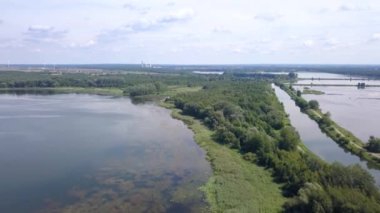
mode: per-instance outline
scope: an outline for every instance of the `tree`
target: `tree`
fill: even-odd
[[[236,148],[240,149],[240,143],[239,141],[233,133],[225,128],[220,128],[216,131],[215,136],[216,140],[220,143],[223,144],[230,145],[234,148]]]
[[[293,79],[297,78],[297,73],[293,72],[290,72],[288,75],[289,78]]]
[[[301,97],[302,93],[300,90],[297,90],[297,96],[300,97]]]
[[[299,140],[299,136],[294,127],[288,126],[286,127],[284,127],[281,132],[282,139],[279,144],[279,148],[282,149],[289,151],[294,150],[297,146]]]
[[[319,109],[319,105],[318,101],[314,100],[310,100],[312,101],[309,101],[309,104],[310,108],[315,110]]]
[[[373,152],[380,153],[380,138],[375,138],[374,136],[370,136],[369,140],[366,146],[366,149],[371,152]]]

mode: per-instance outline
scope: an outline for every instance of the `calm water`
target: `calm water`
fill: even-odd
[[[336,161],[341,163],[344,165],[360,164],[364,168],[372,174],[375,179],[378,186],[380,186],[380,171],[375,169],[369,168],[365,161],[361,161],[360,158],[345,151],[340,147],[320,130],[317,123],[309,118],[306,114],[302,113],[293,100],[288,96],[286,92],[275,86],[274,85],[275,92],[278,98],[284,105],[286,113],[288,113],[292,124],[298,131],[304,144],[314,153],[320,157],[328,162],[332,162]]]
[[[0,95],[0,212],[173,212],[197,212],[206,207],[202,193],[197,189],[206,182],[211,172],[209,164],[205,159],[205,153],[194,143],[192,133],[182,122],[172,119],[168,110],[152,105],[133,105],[129,99],[79,94],[42,96],[32,95]]]
[[[380,137],[380,128],[379,124],[380,114],[380,88],[374,87],[362,89],[358,89],[355,87],[313,87],[313,89],[324,92],[324,95],[302,95],[307,100],[316,100],[320,103],[320,107],[324,113],[325,112],[329,111],[333,120],[335,121],[345,128],[349,130],[366,143],[371,135]],[[295,89],[304,89],[299,87]]]
[[[342,85],[356,85],[359,83],[365,83],[368,85],[380,85],[380,80],[356,80],[354,79],[359,79],[364,78],[362,79],[367,79],[367,77],[350,76],[337,74],[329,73],[308,72],[300,72],[298,73],[297,73],[299,78],[314,78],[314,80],[300,80],[296,83],[301,84],[321,84]],[[348,79],[346,80],[319,80],[319,78],[340,79]]]
[[[378,125],[378,120],[380,117],[380,87],[368,87],[364,89],[359,89],[356,87],[343,87],[337,86],[319,87],[313,86],[312,89],[324,92],[324,95],[304,95],[305,100],[311,100],[313,99],[318,101],[323,112],[329,111],[332,115],[333,119],[342,126],[352,132],[357,136],[364,141],[367,141],[371,135],[380,137],[380,129]],[[364,82],[370,85],[380,85],[380,81],[378,80],[359,81],[353,80],[324,80],[320,81],[316,80],[313,81],[309,80],[301,80],[296,83],[303,83],[308,84],[312,82],[316,84],[332,84],[357,85],[358,82]],[[326,73],[299,73],[299,76],[304,77],[311,77],[309,76],[325,78],[350,78],[350,76],[341,75]],[[299,90],[303,90],[305,87],[294,87]]]
[[[298,79],[299,78],[349,78],[349,76],[346,76],[338,74],[331,73],[315,72],[297,72]]]

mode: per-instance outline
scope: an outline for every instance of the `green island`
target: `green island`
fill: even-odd
[[[313,100],[308,102],[302,98],[300,91],[295,91],[293,87],[282,84],[278,84],[295,102],[300,108],[302,112],[306,113],[311,119],[317,122],[321,130],[329,136],[333,140],[346,150],[347,150],[365,160],[369,162],[374,167],[380,168],[380,155],[374,152],[370,152],[366,147],[367,145],[353,134],[349,131],[339,125],[330,118],[330,113],[322,113],[322,112],[317,101]]]
[[[321,95],[325,94],[324,92],[316,90],[311,89],[307,87],[305,87],[302,92],[302,94],[310,94],[317,95]]]
[[[136,101],[154,100],[162,106],[172,110],[172,116],[183,121],[194,133],[195,140],[206,152],[214,173],[200,190],[204,192],[211,212],[378,212],[380,208],[380,194],[370,174],[358,165],[344,166],[338,163],[329,164],[310,152],[303,144],[295,128],[291,126],[283,107],[270,86],[277,79],[276,75],[266,79],[242,78],[231,75],[198,75],[186,73],[160,73],[128,74],[114,73],[103,74],[63,73],[58,75],[47,72],[0,72],[0,84],[1,92],[21,94],[26,92],[67,93],[85,93],[111,95],[125,95]],[[316,116],[321,115],[319,111],[314,111]]]

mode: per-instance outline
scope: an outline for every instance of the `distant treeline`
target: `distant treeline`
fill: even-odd
[[[43,88],[66,87],[81,87],[86,88],[90,87],[99,88],[119,88],[124,90],[126,94],[133,96],[138,96],[152,94],[165,90],[167,86],[174,85],[199,86],[203,85],[206,82],[215,80],[224,77],[222,76],[210,76],[187,74],[182,74],[178,73],[174,74],[148,74],[144,73],[140,74],[103,74],[93,73],[89,74],[81,73],[67,73],[57,74],[46,72],[26,72],[12,71],[6,72],[0,72],[0,88]]]
[[[181,94],[172,99],[176,107],[182,110],[184,114],[192,116],[202,120],[207,126],[215,131],[215,140],[243,153],[246,159],[259,164],[273,170],[273,174],[278,181],[284,184],[284,193],[291,198],[285,205],[286,212],[379,212],[380,206],[380,195],[370,174],[358,165],[346,167],[338,163],[330,164],[323,161],[304,148],[297,132],[290,124],[282,106],[278,101],[269,83],[262,81],[240,80],[225,80],[206,84],[200,92]]]
[[[122,72],[135,71],[141,71],[161,73],[190,73],[193,71],[215,71],[228,73],[267,72],[319,72],[334,73],[348,75],[352,75],[367,76],[373,78],[380,78],[380,65],[299,65],[293,64],[289,65],[283,64],[274,65],[269,64],[247,65],[152,65],[152,67],[142,67],[141,64],[96,64],[78,65],[72,64],[74,65],[52,65],[48,66],[40,65],[13,65],[11,68],[23,70],[32,69],[41,70],[45,69],[56,70],[73,70],[78,69]]]

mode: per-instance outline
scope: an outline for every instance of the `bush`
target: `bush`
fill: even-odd
[[[314,100],[310,100],[309,103],[310,108],[316,110],[320,109],[319,108],[319,104],[318,101]]]
[[[365,148],[369,151],[371,152],[380,153],[380,139],[378,138],[373,137],[375,136],[371,136],[368,142],[368,143]]]

